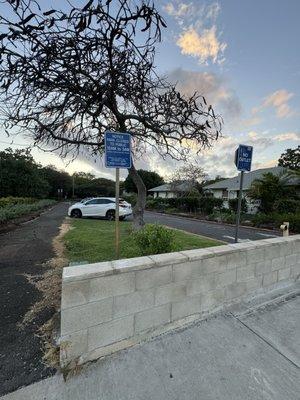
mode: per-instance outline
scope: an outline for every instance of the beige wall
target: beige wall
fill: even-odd
[[[130,346],[143,340],[167,331],[239,301],[291,284],[300,277],[300,234],[284,238],[279,238],[221,246],[205,249],[193,250],[159,255],[70,267],[65,268],[63,272],[61,315],[61,362],[63,366],[71,362],[82,363]]]

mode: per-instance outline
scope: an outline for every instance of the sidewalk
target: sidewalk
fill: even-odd
[[[65,383],[61,375],[54,376],[5,396],[0,400],[68,400],[103,400],[200,400],[239,400],[243,399],[286,400],[294,400],[300,396],[300,295],[294,294],[279,302],[274,302],[263,307],[246,309],[240,306],[230,312],[220,314],[178,331],[158,337],[154,340],[124,351],[85,367],[77,376],[71,378]]]

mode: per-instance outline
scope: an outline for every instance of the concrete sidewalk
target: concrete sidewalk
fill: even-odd
[[[72,377],[65,383],[61,375],[54,376],[5,396],[1,400],[56,400],[60,399],[83,400],[107,400],[200,400],[247,400],[294,400],[299,398],[300,386],[300,297],[294,293],[281,302],[274,302],[264,307],[247,309],[239,307],[224,314],[220,314],[176,332],[164,335],[150,342],[142,344],[85,367],[78,376]]]

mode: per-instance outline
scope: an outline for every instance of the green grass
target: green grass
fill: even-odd
[[[98,220],[81,219],[79,220],[72,220],[71,224],[72,229],[68,231],[64,238],[66,249],[66,257],[72,262],[86,261],[91,263],[95,262],[115,260],[114,233],[115,223],[110,221]],[[178,251],[215,246],[219,245],[223,243],[204,237],[183,232],[178,230],[174,230],[175,237],[174,242],[174,251]],[[137,257],[141,255],[139,249],[134,242],[132,235],[131,237],[132,230],[130,222],[124,221],[120,223],[120,258],[126,258]]]

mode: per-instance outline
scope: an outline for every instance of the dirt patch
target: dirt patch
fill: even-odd
[[[47,270],[43,276],[38,276],[26,275],[26,277],[31,284],[33,284],[42,295],[41,299],[32,306],[25,315],[21,324],[21,327],[33,322],[36,316],[48,309],[54,310],[53,316],[44,324],[39,328],[38,335],[42,339],[44,355],[43,359],[50,367],[59,368],[59,347],[57,343],[59,327],[59,313],[61,302],[61,294],[62,272],[64,267],[68,265],[68,260],[65,256],[63,237],[71,228],[69,219],[66,219],[60,227],[59,234],[53,239],[52,243],[55,254],[55,256],[46,263]]]

